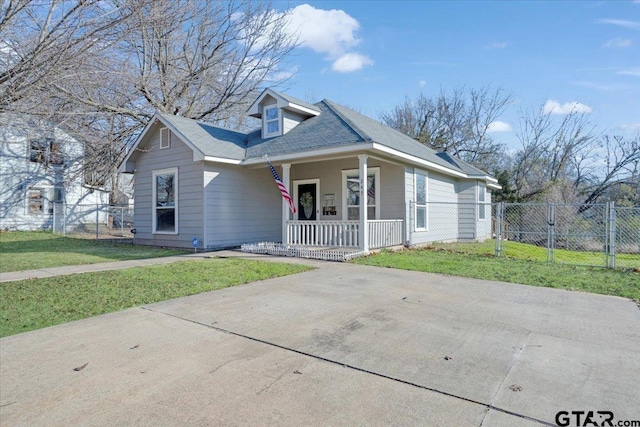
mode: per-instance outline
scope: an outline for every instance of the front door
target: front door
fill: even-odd
[[[297,198],[298,220],[302,220],[315,221],[317,218],[318,203],[317,202],[317,184],[315,183],[301,183],[297,185]]]

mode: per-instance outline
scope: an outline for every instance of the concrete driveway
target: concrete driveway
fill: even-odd
[[[596,411],[612,411],[616,420],[640,420],[640,310],[633,302],[620,298],[413,272],[325,262],[314,271],[155,304],[0,339],[0,423],[4,425],[368,425],[519,426],[554,425],[557,411],[594,411],[594,422],[604,420]]]

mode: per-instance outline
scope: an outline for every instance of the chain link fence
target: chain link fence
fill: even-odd
[[[433,202],[427,204],[429,225],[426,238],[432,242],[481,240],[493,238],[495,243],[495,255],[567,264],[640,269],[640,207],[619,207],[612,203],[589,205],[541,203],[499,203],[495,204],[453,203],[441,203]],[[97,239],[133,239],[133,208],[126,206],[96,205],[69,205],[55,202],[53,212],[53,232],[78,237]],[[491,210],[491,221],[484,221],[482,211],[489,220],[489,206]],[[410,223],[416,219],[411,216]]]
[[[622,267],[627,267],[640,269],[640,208],[619,207],[615,207],[613,212],[614,214],[613,222],[614,230],[614,253],[619,255],[614,258],[615,266]]]
[[[493,205],[493,226],[497,256],[517,256],[527,251],[527,245],[545,249],[545,257],[548,262],[609,267],[640,268],[640,208],[617,207],[612,203],[588,205],[541,203],[501,203]],[[536,258],[535,251],[529,256]]]
[[[62,203],[55,203],[53,210],[53,233],[93,239],[133,239],[132,233],[134,214],[132,207],[126,206],[100,205],[91,205],[79,204],[69,205]]]

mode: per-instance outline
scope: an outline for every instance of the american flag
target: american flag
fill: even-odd
[[[375,201],[375,180],[371,180],[373,181],[369,182],[370,185],[368,186],[367,191],[369,197],[374,199]]]
[[[272,173],[278,187],[283,197],[288,203],[292,213],[295,214],[296,210],[295,204],[285,185],[281,180],[273,166],[269,160],[267,160]]]

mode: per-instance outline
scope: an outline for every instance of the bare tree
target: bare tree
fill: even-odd
[[[414,99],[406,98],[403,104],[395,107],[392,111],[381,116],[384,123],[402,132],[437,151],[445,151],[486,170],[494,167],[503,147],[495,142],[488,133],[489,127],[502,113],[511,100],[511,96],[500,88],[494,90],[489,87],[485,87],[478,90],[459,88],[455,89],[449,94],[442,90],[436,98],[429,98],[421,93]]]
[[[288,15],[276,11],[265,1],[237,0],[113,0],[55,1],[47,2],[12,1],[3,3],[0,40],[9,40],[9,45],[0,46],[0,87],[2,91],[1,111],[9,108],[27,114],[45,116],[86,142],[93,157],[87,164],[93,177],[115,177],[111,172],[122,158],[126,148],[157,110],[234,127],[244,127],[244,112],[261,86],[278,75],[286,57],[297,44],[287,29]],[[23,27],[28,27],[27,37],[19,38]]]
[[[117,5],[120,12],[129,17],[121,26],[122,40],[103,48],[96,64],[88,64],[68,78],[77,85],[57,83],[54,87],[74,102],[94,108],[102,112],[125,115],[143,123],[156,111],[181,115],[186,117],[226,123],[232,121],[254,96],[256,90],[278,70],[287,54],[295,47],[295,41],[286,30],[287,17],[270,8],[268,4],[254,1],[226,2],[211,0],[194,2],[190,0],[130,0]],[[130,99],[123,103],[123,97]]]
[[[583,178],[579,165],[582,161],[581,157],[586,155],[597,140],[594,126],[590,123],[586,114],[574,111],[560,118],[546,113],[541,109],[522,111],[521,122],[517,134],[521,147],[514,157],[512,172],[515,190],[519,200],[529,201],[543,196],[548,197],[551,190],[563,201],[573,201]]]
[[[494,141],[489,134],[491,124],[497,121],[500,116],[511,101],[511,96],[501,88],[492,90],[488,87],[484,87],[477,90],[469,90],[469,105],[467,109],[467,118],[470,129],[466,143],[458,151],[458,155],[470,163],[477,165],[487,171],[497,166],[504,147]]]
[[[604,196],[611,196],[617,189],[618,193],[621,187],[626,187],[626,197],[633,203],[640,206],[640,134],[632,138],[621,135],[604,135],[591,152],[592,155],[587,162],[582,156],[577,164],[582,165],[580,177],[579,188],[585,204],[597,203]]]
[[[41,98],[40,93],[50,85],[75,67],[89,51],[117,36],[119,22],[127,17],[127,15],[99,0],[86,0],[73,2],[58,0],[39,2],[24,0],[3,1],[0,18],[0,113],[10,110],[19,111],[22,102],[28,99]]]

